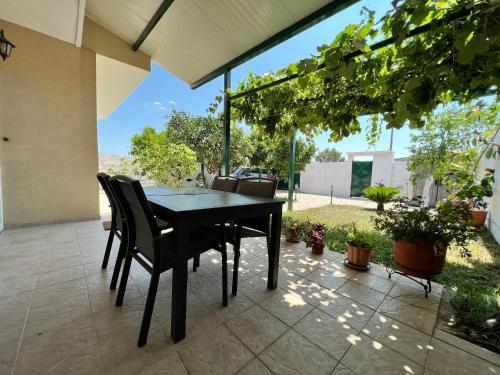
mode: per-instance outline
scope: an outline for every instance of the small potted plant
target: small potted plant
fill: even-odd
[[[399,195],[400,191],[399,189],[394,187],[386,186],[380,183],[374,186],[371,186],[364,189],[363,192],[366,198],[377,203],[377,211],[384,211],[384,204],[392,201]]]
[[[349,226],[349,230],[347,234],[347,241],[346,245],[347,249],[347,261],[346,265],[357,269],[364,270],[368,270],[369,258],[372,248],[369,240],[365,234],[359,231],[354,222]]]
[[[289,216],[285,216],[283,219],[283,223],[282,224],[285,237],[288,242],[296,243],[300,242],[300,239],[303,225],[298,220],[294,218]]]
[[[313,224],[308,221],[307,226],[307,230],[305,234],[305,239],[306,247],[312,248],[312,253],[318,255],[323,254],[324,244],[324,239],[326,232],[325,225],[319,223]]]
[[[493,193],[494,171],[493,169],[486,169],[486,173],[480,182],[476,182],[472,176],[469,176],[463,183],[460,189],[456,194],[457,198],[465,199],[470,205],[472,216],[472,225],[477,228],[482,227],[485,223],[488,212],[486,209],[488,204],[484,200],[485,197],[492,197]]]
[[[393,240],[393,256],[401,271],[408,275],[427,279],[442,272],[448,247],[452,242],[459,246],[463,255],[468,255],[467,245],[469,240],[475,236],[475,232],[470,225],[471,219],[471,213],[467,202],[453,203],[449,201],[442,201],[434,211],[428,208],[414,209],[409,207],[407,199],[399,198],[391,210],[379,212],[373,220],[375,228],[391,236]]]

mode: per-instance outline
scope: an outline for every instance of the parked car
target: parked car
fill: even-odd
[[[250,178],[255,177],[270,178],[267,173],[261,172],[263,173],[259,173],[259,169],[257,168],[244,167],[242,166],[243,167],[239,167],[230,175],[233,177],[240,179]]]

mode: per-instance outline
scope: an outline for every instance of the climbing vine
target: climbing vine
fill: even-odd
[[[394,0],[392,9],[376,22],[374,13],[365,8],[362,13],[363,19],[359,24],[348,25],[330,44],[317,47],[318,55],[287,66],[276,73],[257,76],[250,72],[235,91],[228,92],[233,96],[291,76],[297,78],[232,100],[233,117],[246,122],[267,135],[289,137],[296,128],[308,136],[327,130],[333,142],[362,130],[357,117],[368,114],[372,116],[371,133],[375,137],[384,122],[388,128],[400,128],[406,124],[413,128],[420,128],[426,123],[426,119],[438,105],[454,101],[464,103],[489,93],[495,94],[499,99],[500,71],[500,0]]]

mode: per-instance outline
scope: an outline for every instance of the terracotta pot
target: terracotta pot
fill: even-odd
[[[472,225],[477,228],[479,228],[483,226],[485,222],[487,217],[488,211],[485,211],[477,209],[471,209],[472,217]]]
[[[289,242],[296,243],[300,242],[300,234],[298,228],[288,228],[287,230],[286,228],[285,234],[286,240]]]
[[[354,246],[347,242],[347,257],[349,263],[357,266],[366,267],[368,264],[371,251],[371,247],[358,247]]]
[[[394,240],[393,247],[394,261],[399,265],[400,271],[412,276],[423,278],[427,278],[441,273],[443,269],[446,257],[446,247],[437,256],[434,250],[433,243],[426,240],[421,240],[414,243],[403,240],[395,241]]]
[[[320,243],[322,244],[314,244],[312,247],[312,253],[316,255],[322,255],[323,253],[324,247],[324,243]]]

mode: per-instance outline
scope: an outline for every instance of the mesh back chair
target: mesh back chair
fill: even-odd
[[[175,244],[175,229],[162,233],[156,221],[151,208],[139,181],[125,176],[114,176],[109,180],[119,202],[123,208],[129,229],[129,245],[123,269],[116,302],[117,307],[122,304],[132,260],[133,258],[151,274],[151,278],[139,337],[138,346],[140,347],[146,344],[153,309],[159,280],[161,273],[173,267]],[[222,253],[223,291],[223,305],[227,307],[227,257],[223,226],[220,226],[218,235],[213,232],[189,232],[188,260],[212,248]]]
[[[237,188],[239,180],[233,177],[215,177],[212,183],[211,188],[211,189],[220,191],[231,192],[235,192]]]
[[[239,260],[240,256],[240,247],[242,238],[257,237],[266,237],[268,253],[269,252],[270,236],[270,218],[268,214],[267,216],[251,218],[240,220],[236,223],[232,225],[226,226],[227,241],[233,245],[234,253],[233,279],[232,288],[232,293],[235,297],[237,293]],[[278,180],[257,177],[239,180],[236,192],[240,194],[273,199],[275,196]]]
[[[110,254],[114,235],[121,240],[117,256],[110,285],[110,289],[115,290],[121,268],[122,262],[126,254],[128,242],[128,231],[127,220],[123,209],[119,200],[110,183],[110,176],[102,172],[97,174],[97,178],[107,197],[111,208],[111,220],[102,222],[104,230],[109,232],[108,240],[102,264],[102,268],[106,270]],[[168,228],[169,224],[162,220],[156,219],[158,226],[162,229]]]

